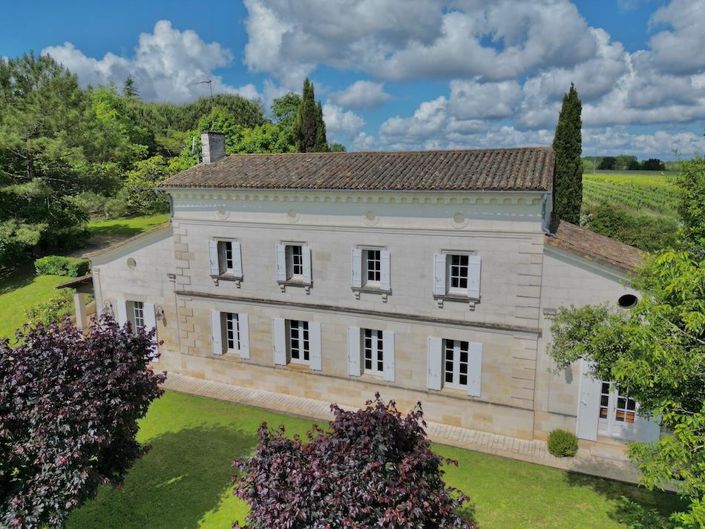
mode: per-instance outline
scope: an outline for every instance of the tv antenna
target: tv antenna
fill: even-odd
[[[198,84],[207,84],[209,85],[210,93],[210,97],[212,100],[213,96],[213,88],[212,83],[213,83],[212,79],[204,79],[206,80],[197,81],[191,84],[195,85]]]

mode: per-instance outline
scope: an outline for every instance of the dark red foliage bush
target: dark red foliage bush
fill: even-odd
[[[140,329],[133,334],[127,327],[122,329],[108,316],[93,322],[86,336],[68,322],[25,329],[18,334],[20,346],[12,347],[6,340],[0,341],[0,527],[18,528],[61,527],[70,511],[95,494],[100,483],[119,483],[131,465],[144,451],[136,441],[137,420],[144,416],[151,402],[161,395],[160,383],[164,380],[165,374],[155,374],[148,365],[155,352],[153,333]]]
[[[259,429],[259,444],[253,458],[236,461],[235,494],[249,503],[251,509],[246,526],[251,529],[285,528],[290,529],[363,529],[370,528],[403,529],[474,529],[474,525],[459,514],[467,499],[456,490],[446,486],[443,480],[442,464],[451,462],[434,454],[427,438],[420,404],[404,417],[397,409],[394,402],[384,403],[377,394],[376,399],[367,403],[366,408],[353,412],[344,411],[335,405],[331,407],[335,417],[326,431],[314,427],[305,443],[299,438],[287,439],[283,428],[271,433],[265,423]]]

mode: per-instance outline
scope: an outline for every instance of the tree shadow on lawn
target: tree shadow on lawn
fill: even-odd
[[[630,529],[671,529],[676,527],[669,519],[672,513],[682,511],[687,508],[688,503],[674,493],[658,491],[651,491],[643,487],[618,481],[572,472],[568,472],[565,477],[570,486],[589,487],[613,502],[615,506],[614,510],[608,513],[609,517]]]
[[[229,488],[232,474],[231,462],[234,458],[248,455],[256,447],[257,439],[254,434],[223,427],[198,427],[165,434],[155,438],[149,443],[150,449],[129,471],[122,489],[102,486],[97,497],[72,514],[67,525],[67,529],[195,529],[206,513],[217,509],[222,500],[225,490]]]

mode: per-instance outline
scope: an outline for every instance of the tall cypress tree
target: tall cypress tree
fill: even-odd
[[[328,145],[326,134],[326,126],[323,117],[322,105],[319,100],[316,107],[316,122],[317,130],[316,128],[315,151],[318,152],[325,152],[329,150]]]
[[[323,120],[321,103],[316,103],[313,83],[307,78],[304,82],[302,98],[293,125],[293,134],[297,151],[300,152],[319,152],[328,150],[326,135],[325,124]]]
[[[560,219],[573,223],[579,223],[582,200],[582,176],[583,170],[581,157],[582,151],[581,119],[582,103],[572,82],[569,91],[564,97],[556,129],[553,145],[556,158],[556,163],[553,194],[554,203],[553,208],[554,225]]]

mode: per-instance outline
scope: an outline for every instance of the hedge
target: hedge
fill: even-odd
[[[578,444],[577,437],[571,432],[561,429],[557,429],[550,432],[547,443],[549,453],[556,457],[574,457],[578,450]]]
[[[89,261],[86,259],[62,256],[51,255],[35,260],[34,264],[37,274],[42,275],[55,275],[73,277],[78,277],[87,274],[89,270]]]

